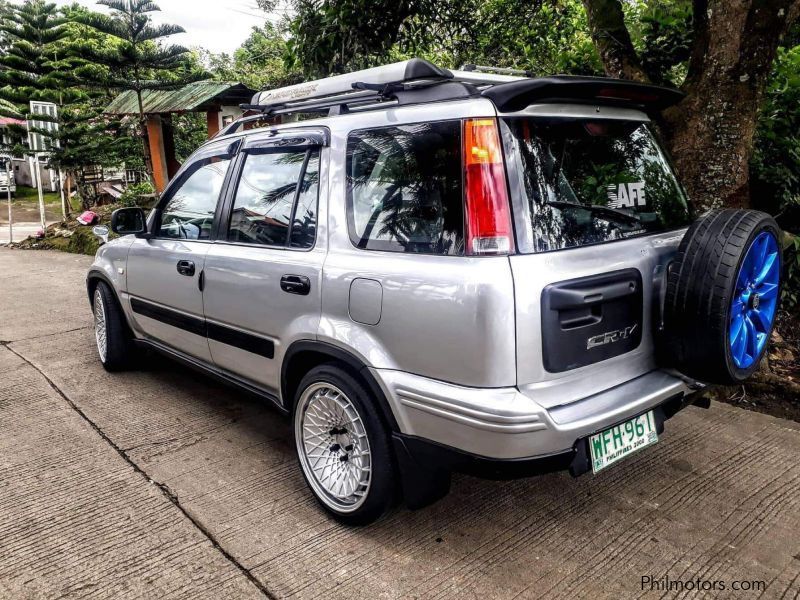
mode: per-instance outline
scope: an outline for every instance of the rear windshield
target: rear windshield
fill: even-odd
[[[643,122],[552,118],[511,118],[504,121],[503,131],[509,165],[510,183],[516,206],[517,241],[521,252],[540,252],[607,242],[682,227],[691,221],[686,198],[649,125]]]

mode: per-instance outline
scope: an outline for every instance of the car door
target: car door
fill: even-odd
[[[294,339],[314,337],[319,324],[321,272],[326,252],[321,215],[324,211],[324,189],[320,192],[322,159],[325,155],[327,132],[321,129],[301,130],[283,133],[249,137],[245,142],[234,167],[218,238],[206,255],[205,267],[204,307],[211,355],[217,367],[278,395],[281,363],[285,350]]]
[[[130,248],[127,264],[127,287],[131,313],[139,330],[150,339],[201,360],[211,362],[203,313],[202,274],[205,258],[214,236],[219,199],[237,146],[228,141],[203,148],[191,158],[166,190],[154,215],[149,239],[143,238],[136,239]]]

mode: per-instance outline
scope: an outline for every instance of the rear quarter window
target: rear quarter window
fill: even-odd
[[[461,255],[464,251],[464,217],[462,191],[461,144],[461,121],[446,121],[379,128],[352,132],[348,138],[346,160],[348,229],[353,244],[361,249],[398,252],[446,255]]]

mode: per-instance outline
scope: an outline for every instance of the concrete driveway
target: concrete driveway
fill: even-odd
[[[451,494],[438,504],[415,513],[402,508],[371,528],[347,529],[327,518],[307,493],[292,452],[289,427],[283,418],[259,403],[163,359],[135,373],[105,374],[95,355],[88,302],[82,285],[89,258],[57,253],[0,249],[0,598],[56,597],[229,598],[464,598],[687,597],[800,599],[800,427],[793,423],[715,403],[709,411],[692,407],[672,419],[660,443],[598,475],[573,479],[564,474],[501,483],[456,476]]]

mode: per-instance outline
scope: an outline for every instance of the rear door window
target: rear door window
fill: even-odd
[[[253,153],[247,153],[237,186],[227,236],[228,241],[249,244],[307,249],[313,247],[316,235],[319,171],[319,149],[305,151]]]
[[[462,192],[461,143],[461,127],[460,120],[389,127],[353,132],[347,140],[347,187],[348,227],[352,243],[361,249],[446,255],[459,255],[464,253],[464,218]]]
[[[504,133],[517,226],[518,244],[521,252],[547,251],[607,242],[687,226],[691,218],[686,197],[649,124],[637,121],[549,118],[511,118],[505,120]]]

